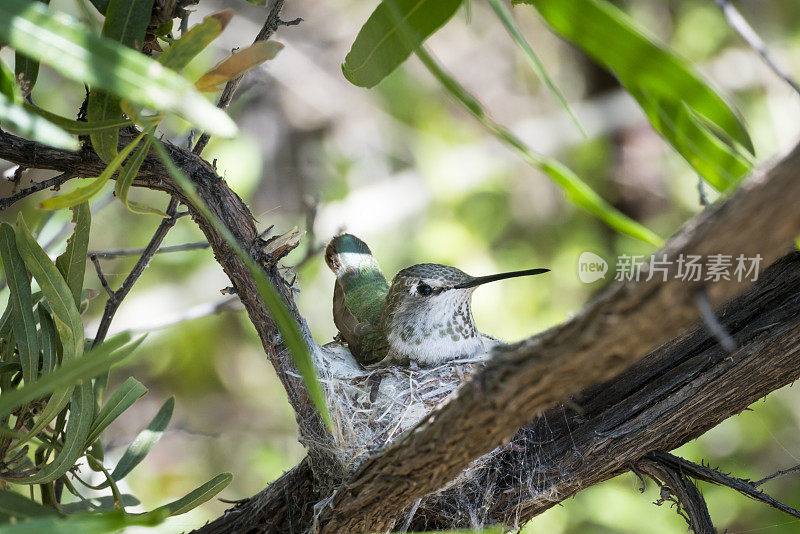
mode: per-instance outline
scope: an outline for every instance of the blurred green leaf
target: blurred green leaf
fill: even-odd
[[[129,126],[134,123],[130,120],[121,118],[103,121],[87,122],[69,119],[47,111],[39,107],[30,104],[26,102],[22,105],[26,110],[42,117],[46,119],[67,132],[79,135],[84,135],[101,130],[112,129],[118,129],[122,127]]]
[[[18,389],[4,393],[0,399],[0,417],[7,415],[17,407],[27,402],[41,398],[67,384],[74,384],[81,380],[89,380],[126,358],[142,342],[143,337],[123,347],[130,339],[130,333],[121,333],[111,338],[79,359],[63,364],[52,373],[42,377],[38,381]],[[52,402],[52,397],[48,404]]]
[[[70,79],[85,83],[94,88],[106,90],[137,104],[157,110],[173,112],[199,127],[219,136],[234,136],[237,130],[232,120],[193,89],[192,84],[170,69],[165,68],[146,56],[111,40],[87,32],[79,22],[63,14],[49,13],[40,3],[21,0],[4,0],[0,4],[0,40],[5,40],[17,50],[40,60]]]
[[[506,6],[503,0],[488,0],[489,4],[492,8],[510,35],[527,57],[532,67],[542,81],[559,102],[562,107],[569,115],[576,126],[585,137],[585,131],[570,107],[562,93],[551,79],[514,20],[512,14]]]
[[[145,134],[141,133],[118,153],[99,176],[95,178],[86,186],[80,187],[65,194],[48,199],[42,202],[39,207],[43,209],[59,209],[76,205],[85,202],[101,191],[116,171],[142,139]]]
[[[154,0],[110,0],[106,11],[106,15],[101,35],[136,50],[140,49],[145,37],[145,32],[150,18]],[[106,91],[96,90],[93,86],[89,96],[87,108],[87,117],[89,122],[120,119],[122,114],[118,95]],[[90,137],[93,149],[104,162],[110,163],[117,154],[118,138],[118,130],[109,129],[91,133]]]
[[[95,513],[77,514],[64,518],[41,518],[33,519],[11,525],[4,525],[3,534],[40,534],[44,532],[48,534],[108,534],[129,526],[138,526],[151,527],[159,524],[167,517],[164,512],[143,514],[127,514],[120,509],[100,514]]]
[[[79,501],[65,504],[61,504],[61,509],[68,514],[74,514],[79,512],[100,511],[115,510],[115,504],[113,496],[108,496],[85,498]],[[131,494],[122,494],[122,503],[125,507],[141,505],[141,501]]]
[[[87,439],[85,446],[88,447],[99,437],[103,430],[147,392],[147,388],[133,377],[129,377],[115,392],[109,399],[96,416]]]
[[[332,422],[328,411],[324,393],[320,384],[309,350],[298,325],[264,271],[242,247],[231,232],[209,208],[201,197],[197,194],[191,181],[173,162],[159,140],[155,141],[154,146],[170,175],[176,182],[194,206],[225,240],[234,252],[245,264],[257,287],[259,295],[267,307],[304,381],[309,397],[326,425],[331,428]]]
[[[182,69],[214,40],[221,34],[233,16],[233,10],[227,9],[205,17],[201,23],[195,25],[179,38],[172,43],[157,59],[159,63],[168,68],[178,71]]]
[[[18,101],[16,86],[14,79],[14,75],[6,65],[0,59],[0,94],[6,97],[8,101],[14,103]]]
[[[482,104],[436,62],[423,46],[419,46],[415,51],[420,60],[450,95],[468,111],[496,138],[517,151],[528,164],[542,171],[564,190],[568,199],[576,205],[596,216],[615,230],[658,247],[663,244],[663,240],[649,229],[620,212],[607,202],[569,168],[557,161],[535,152],[513,133],[491,119],[484,110]],[[389,9],[390,16],[394,13],[400,35],[408,35],[411,30],[401,21],[399,12],[393,13],[394,4],[392,0],[383,0]]]
[[[60,128],[41,117],[30,113],[21,106],[15,104],[4,95],[0,93],[0,124],[24,137],[58,148],[70,150],[78,150],[78,140]],[[3,9],[0,5],[0,15]]]
[[[114,481],[120,481],[132,471],[146,456],[155,444],[161,437],[171,418],[174,408],[175,401],[174,397],[170,397],[161,407],[155,416],[144,430],[139,433],[120,459],[111,475]],[[107,481],[99,486],[100,490],[109,486]]]
[[[654,126],[701,175],[721,190],[732,187],[744,173],[728,176],[731,170],[739,171],[746,161],[735,152],[738,146],[753,154],[752,142],[745,128],[733,110],[697,75],[689,64],[653,41],[622,11],[605,0],[515,0],[515,3],[525,3],[533,5],[554,30],[577,45],[591,57],[612,71],[637,100]],[[687,106],[691,113],[710,122],[714,127],[710,128],[701,120],[683,120],[679,122],[680,131],[665,126],[662,116],[663,112],[678,111],[681,104]],[[704,154],[698,165],[698,150],[710,148],[709,135],[718,135],[731,146],[720,143]],[[687,143],[689,139],[697,144]]]
[[[5,489],[0,489],[0,513],[8,515],[12,517],[20,518],[37,517],[57,514],[56,510],[50,507],[42,505],[37,502],[27,498],[16,492]]]
[[[462,4],[462,0],[392,0],[397,8],[399,14],[409,31],[406,37],[399,32],[397,22],[385,1],[381,2],[361,28],[342,66],[344,77],[355,85],[368,88],[373,87],[405,61],[413,51],[417,47],[448,21]]]
[[[54,481],[69,471],[79,458],[84,455],[86,438],[90,430],[94,414],[94,396],[90,380],[86,378],[74,388],[69,410],[70,410],[64,441],[60,451],[56,455],[52,462],[43,467],[35,474],[28,477],[14,479],[14,484],[44,484]]]
[[[154,510],[154,512],[168,511],[170,516],[180,515],[187,512],[208,501],[228,486],[234,477],[231,473],[222,473],[191,492],[182,498],[165,505]]]
[[[39,61],[33,59],[19,52],[15,52],[15,78],[22,92],[25,97],[29,96],[33,89],[38,77],[39,67]],[[51,0],[37,0],[48,6]]]
[[[44,375],[51,373],[57,363],[58,343],[58,339],[54,324],[49,314],[41,303],[37,307],[37,313],[39,320],[41,338],[40,343],[42,351],[42,366],[41,373]]]
[[[91,220],[91,213],[87,201],[70,208],[73,212],[72,221],[76,226],[68,239],[65,252],[57,258],[55,264],[70,289],[76,306],[80,305],[82,298],[82,293],[87,257]]]
[[[162,211],[138,202],[130,201],[128,195],[133,182],[136,177],[141,166],[150,150],[152,143],[153,135],[147,135],[142,144],[134,154],[128,160],[121,169],[115,185],[115,194],[120,201],[131,211],[135,213],[157,215],[161,217],[167,217],[167,215]]]
[[[33,314],[33,305],[31,294],[30,280],[22,258],[17,249],[14,229],[7,223],[1,223],[0,228],[0,256],[3,262],[10,292],[8,305],[13,309],[11,317],[13,331],[17,343],[24,380],[26,384],[34,382],[38,374],[39,352],[39,347],[36,321]]]

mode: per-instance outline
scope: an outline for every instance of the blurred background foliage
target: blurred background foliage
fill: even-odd
[[[203,155],[250,205],[261,226],[281,233],[296,225],[305,230],[309,202],[318,204],[312,243],[307,242],[286,261],[290,265],[343,228],[366,239],[388,276],[413,263],[427,261],[455,265],[475,275],[531,267],[550,267],[551,275],[485,286],[474,294],[474,315],[482,331],[511,341],[552,326],[578,311],[603,284],[583,285],[576,275],[580,252],[593,251],[613,264],[619,254],[647,254],[652,247],[616,233],[563,199],[562,191],[491,137],[447,97],[415,58],[370,90],[355,87],[344,79],[340,66],[361,25],[374,8],[375,1],[288,1],[282,19],[304,18],[300,25],[280,28],[275,37],[287,46],[276,59],[249,73],[231,110],[243,133],[233,141],[213,138]],[[105,433],[110,464],[170,395],[177,397],[173,423],[142,465],[120,484],[150,509],[201,484],[222,470],[236,474],[233,483],[220,495],[231,500],[250,496],[303,457],[290,407],[247,317],[237,310],[208,314],[229,282],[207,249],[157,255],[121,308],[110,333],[127,329],[152,332],[135,357],[112,373],[112,387],[131,374],[151,391]],[[514,7],[513,16],[588,133],[584,138],[483,2],[473,1],[427,43],[440,62],[504,124],[540,153],[559,158],[624,213],[666,237],[700,209],[696,174],[650,127],[642,113],[613,77],[549,31],[532,8]],[[796,143],[800,129],[798,96],[769,70],[728,26],[713,0],[630,0],[613,2],[677,52],[690,60],[741,113],[755,145],[758,162],[768,161]],[[739,476],[756,479],[800,462],[800,394],[789,386],[676,451],[691,460],[707,462]],[[525,532],[682,532],[686,523],[666,506],[653,507],[659,491],[650,482],[642,495],[638,478],[629,474],[589,489],[531,522]],[[745,0],[736,4],[790,72],[800,76],[800,14],[796,0]],[[729,532],[798,532],[799,522],[726,489],[702,485],[716,527]],[[264,10],[239,0],[202,0],[190,21],[230,6],[237,14],[220,38],[187,67],[194,79],[235,48],[248,44],[261,26]],[[299,269],[299,306],[319,343],[329,342],[335,333],[331,312],[333,278],[318,254]],[[95,212],[90,250],[144,247],[158,221],[131,213],[117,202]],[[71,118],[82,102],[83,88],[43,66],[35,93],[38,104]],[[158,527],[166,532],[190,529],[221,513],[229,505],[214,501]],[[788,504],[800,503],[800,485],[792,475],[768,483],[767,490]],[[182,218],[164,244],[175,245],[203,239],[193,222]],[[42,214],[33,207],[53,193],[43,191],[0,215],[11,222],[21,208],[29,221]],[[136,256],[102,262],[113,287],[125,278]],[[134,191],[136,199],[161,208],[167,199],[156,192]],[[85,17],[72,0],[53,0],[52,8]],[[105,300],[97,298],[86,315],[95,329]],[[170,126],[184,135],[171,140],[182,144],[189,126],[171,117]],[[68,214],[56,212],[43,237],[59,228]],[[98,279],[89,271],[85,286],[100,289]],[[30,170],[24,180],[39,180],[50,175]],[[4,197],[16,186],[4,179],[0,191]]]

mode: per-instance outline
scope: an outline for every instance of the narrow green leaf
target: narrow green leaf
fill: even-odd
[[[344,77],[355,85],[368,88],[373,87],[405,61],[413,51],[418,46],[450,19],[461,5],[463,0],[393,0],[397,7],[398,15],[409,30],[407,38],[399,32],[396,20],[385,1],[381,2],[373,12],[360,30],[342,66]]]
[[[73,296],[76,306],[81,306],[83,284],[86,266],[91,220],[91,213],[87,201],[70,208],[73,212],[72,221],[75,225],[73,232],[68,239],[65,252],[56,259],[56,266],[66,282]]]
[[[51,198],[42,202],[39,207],[43,209],[59,209],[76,205],[85,202],[101,191],[114,174],[119,168],[123,161],[127,158],[143,137],[145,133],[141,133],[115,156],[100,175],[91,181],[89,185],[83,186],[73,190],[68,193]]]
[[[503,0],[488,0],[491,7],[506,29],[509,34],[524,53],[532,67],[542,81],[559,102],[562,107],[569,115],[576,126],[585,137],[586,135],[585,131],[567,102],[563,94],[551,79],[514,20],[512,14],[506,6]]]
[[[4,514],[13,517],[20,518],[37,517],[57,514],[56,510],[50,507],[42,505],[37,502],[27,498],[16,492],[5,489],[0,489],[0,514]]]
[[[38,77],[39,67],[39,61],[33,59],[19,52],[15,52],[15,77],[19,87],[22,92],[23,96],[28,97],[32,91]],[[46,5],[49,5],[50,0],[38,0]]]
[[[40,344],[42,351],[42,365],[41,374],[44,375],[51,373],[57,364],[58,355],[58,339],[54,324],[51,317],[42,304],[37,305],[37,314],[39,319],[41,340]]]
[[[189,511],[206,502],[215,496],[229,485],[233,478],[232,473],[222,473],[212,479],[180,499],[158,508],[154,512],[162,511],[166,510],[170,516],[180,515]]]
[[[111,0],[107,7],[105,19],[101,35],[136,50],[140,49],[144,39],[146,29],[150,18],[154,0]],[[122,115],[119,96],[106,91],[98,91],[93,88],[90,92],[87,108],[87,117],[89,122],[120,119]],[[92,146],[100,158],[106,163],[110,163],[117,154],[118,138],[118,130],[109,129],[95,132],[90,135]]]
[[[8,414],[16,408],[26,403],[43,397],[67,384],[74,384],[81,380],[89,380],[126,358],[141,342],[143,337],[123,347],[130,339],[130,333],[121,333],[111,338],[98,347],[90,351],[82,358],[65,363],[50,374],[42,377],[37,381],[18,389],[4,393],[0,399],[0,417]],[[52,404],[52,397],[48,404]]]
[[[88,447],[99,437],[103,430],[149,390],[146,387],[131,376],[115,392],[98,413],[93,423],[85,446]]]
[[[37,106],[24,102],[23,106],[26,110],[42,117],[69,133],[80,135],[85,135],[93,132],[110,129],[117,129],[134,124],[131,120],[121,118],[102,121],[87,122],[74,120],[49,112]]]
[[[259,295],[269,310],[272,318],[275,322],[286,346],[289,350],[294,362],[303,378],[309,397],[327,426],[331,428],[332,422],[328,411],[324,393],[320,384],[309,350],[298,325],[264,271],[244,249],[231,232],[211,210],[197,193],[191,181],[173,162],[160,141],[156,140],[153,145],[171,176],[194,206],[225,240],[234,252],[244,263],[256,283]]]
[[[569,168],[557,161],[535,152],[514,134],[490,118],[479,101],[437,63],[422,45],[414,51],[424,65],[450,95],[469,112],[473,115],[475,119],[500,141],[518,152],[526,163],[542,171],[564,190],[568,199],[576,205],[598,217],[611,227],[618,231],[656,246],[663,244],[663,240],[652,231],[617,210],[607,202]],[[406,35],[411,31],[401,20],[399,12],[395,13],[399,31]],[[394,5],[392,0],[384,0],[391,10]]]
[[[233,15],[233,10],[227,9],[205,17],[201,23],[194,26],[186,33],[172,43],[157,59],[160,64],[175,71],[180,71],[215,39],[221,34]]]
[[[16,85],[13,72],[0,60],[0,94],[6,97],[10,102],[15,103],[19,101],[19,96],[17,93]]]
[[[696,163],[696,152],[687,149],[687,144],[676,140],[676,135],[695,140],[706,137],[697,147],[704,148],[709,146],[706,134],[719,135],[722,141],[736,145],[753,154],[752,142],[744,126],[736,114],[713,89],[706,84],[689,64],[658,44],[619,9],[605,0],[516,0],[516,3],[527,3],[533,5],[554,30],[578,46],[594,59],[612,71],[620,81],[639,101],[654,126],[690,164]],[[702,175],[711,182],[722,178],[731,162],[737,158],[736,148],[720,144],[704,155],[707,164],[694,167],[700,173],[708,172],[707,163],[715,164],[720,168],[708,175]],[[659,117],[659,108],[675,108],[683,103],[692,113],[709,121],[715,128],[706,128],[702,121],[683,121],[682,132],[670,131]],[[734,184],[738,177],[734,176],[723,184],[724,189]]]
[[[109,91],[134,103],[151,109],[176,113],[198,127],[220,136],[234,136],[237,130],[231,118],[199,94],[185,78],[144,55],[111,40],[88,32],[78,21],[61,13],[49,13],[40,3],[23,0],[3,0],[0,4],[0,40],[5,40],[17,50],[40,60],[68,78],[87,84],[95,89]]]
[[[142,461],[162,435],[170,420],[173,412],[175,400],[174,397],[170,397],[161,407],[149,424],[135,439],[125,452],[110,476],[116,481],[120,481],[126,476]],[[108,486],[107,480],[100,486],[100,490]]]
[[[128,200],[128,195],[133,182],[137,175],[139,170],[150,150],[152,143],[152,136],[148,134],[142,144],[133,155],[123,166],[120,172],[115,185],[115,194],[124,205],[131,211],[135,213],[148,214],[152,214],[164,217],[168,216],[162,211],[148,206],[144,204]]]
[[[55,147],[70,150],[77,150],[79,145],[77,139],[42,117],[29,113],[21,106],[15,104],[4,95],[0,93],[0,123],[3,127],[13,131],[24,137]],[[2,14],[2,5],[0,5],[0,14]]]
[[[106,511],[115,510],[115,503],[112,495],[98,497],[84,498],[79,501],[65,504],[61,504],[61,509],[66,513],[71,515],[79,512],[100,511]],[[126,507],[138,506],[141,502],[133,494],[122,494],[122,504]]]
[[[15,484],[45,484],[53,481],[64,475],[77,461],[84,454],[86,438],[90,430],[94,414],[94,398],[90,380],[83,380],[74,390],[70,405],[70,413],[66,429],[63,446],[51,463],[40,469],[36,474],[20,479],[14,479]]]
[[[17,344],[23,373],[23,378],[26,384],[32,383],[38,375],[39,347],[37,328],[33,312],[33,304],[31,296],[30,280],[22,258],[17,248],[14,230],[9,224],[3,222],[0,226],[0,254],[4,265],[10,293],[9,304],[12,308],[12,327]]]
[[[65,518],[54,517],[50,518],[38,518],[3,526],[3,534],[40,534],[44,532],[48,534],[106,534],[117,531],[129,526],[136,526],[151,527],[159,524],[166,518],[166,514],[162,513],[134,514],[127,514],[121,509],[100,514],[96,513],[87,513],[71,515]]]

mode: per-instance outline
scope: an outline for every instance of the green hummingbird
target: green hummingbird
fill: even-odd
[[[342,339],[347,343],[354,358],[363,366],[408,365],[431,366],[455,359],[471,358],[486,352],[496,340],[479,332],[475,325],[471,309],[472,292],[480,285],[509,278],[547,273],[550,269],[531,269],[474,277],[454,267],[430,263],[417,264],[399,271],[389,285],[370,249],[362,240],[350,234],[342,234],[333,238],[326,248],[325,257],[326,263],[336,276],[333,300],[334,321]]]

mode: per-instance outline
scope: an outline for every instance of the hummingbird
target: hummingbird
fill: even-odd
[[[484,353],[497,341],[477,330],[471,310],[471,298],[475,289],[484,284],[509,278],[547,273],[549,269],[531,269],[474,277],[452,266],[429,263],[416,264],[399,271],[389,285],[367,244],[352,234],[342,234],[333,238],[326,248],[325,261],[336,276],[333,300],[334,321],[342,339],[347,343],[354,358],[364,367],[380,367],[393,364],[402,365],[434,366],[451,360],[471,358]]]

